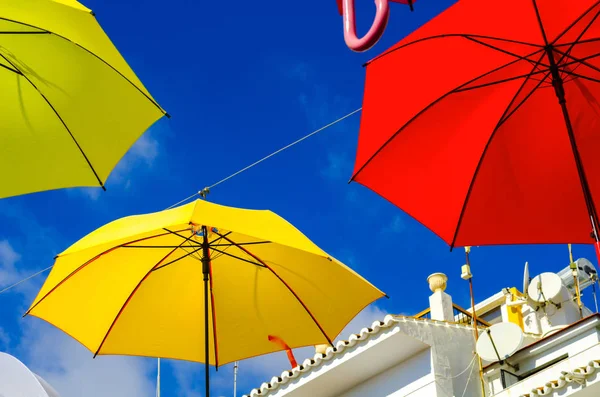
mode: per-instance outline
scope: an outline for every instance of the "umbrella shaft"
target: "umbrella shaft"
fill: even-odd
[[[209,369],[209,328],[208,315],[209,308],[208,301],[209,297],[208,297],[210,266],[208,232],[206,226],[203,226],[203,250],[202,263],[203,273],[204,295],[204,308],[205,342],[205,385],[206,389],[205,396],[210,397],[209,376],[210,378]]]
[[[566,104],[565,92],[564,87],[564,83],[560,75],[558,66],[555,60],[552,45],[547,45],[546,50],[550,66],[550,70],[552,77],[552,83],[562,111],[568,135],[582,189],[592,228],[592,233],[597,245],[600,241],[597,230],[598,218],[596,210],[582,162],[575,137],[569,113]]]

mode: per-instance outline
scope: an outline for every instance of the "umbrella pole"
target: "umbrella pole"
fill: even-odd
[[[475,301],[474,296],[473,289],[472,274],[468,279],[469,283],[471,300],[472,316],[473,326],[475,345],[478,339],[479,335],[477,324],[477,314],[475,308]],[[479,371],[478,370],[481,386],[481,392],[483,397],[485,397],[485,384],[483,376],[483,366],[482,362],[481,357],[477,356],[478,361]],[[470,258],[469,256],[471,247],[466,245],[465,250],[466,262],[466,266],[470,274]]]
[[[202,226],[203,238],[202,251],[203,249],[202,264],[204,291],[204,312],[205,334],[205,385],[206,389],[205,394],[206,397],[210,397],[209,376],[210,378],[209,369],[209,334],[208,313],[209,309],[208,304],[208,286],[210,266],[208,232],[206,226]]]
[[[546,49],[547,54],[550,65],[550,70],[552,77],[552,81],[558,101],[561,107],[565,123],[578,174],[582,188],[586,205],[590,219],[592,230],[592,237],[594,238],[597,258],[600,262],[600,240],[597,229],[598,223],[598,215],[591,195],[591,191],[585,173],[575,137],[571,120],[566,104],[564,85],[558,66],[555,60],[552,46],[548,45]]]

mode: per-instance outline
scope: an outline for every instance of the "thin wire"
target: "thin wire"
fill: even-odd
[[[170,209],[190,200],[191,199],[197,196],[202,195],[205,190],[209,190],[248,170],[268,159],[278,154],[324,130],[348,118],[361,111],[362,107],[359,108],[312,132],[287,145],[264,157],[245,167],[230,175],[207,187],[203,190],[191,195],[167,208]]]
[[[473,357],[467,367],[462,371],[458,374],[454,376],[449,377],[441,376],[443,375],[438,375],[437,377],[445,379],[453,379],[457,378],[461,376],[474,366],[473,365],[473,364],[477,356],[476,354],[473,354]]]
[[[462,394],[462,397],[464,397],[468,388],[469,383],[472,375],[474,371],[471,371],[467,380],[466,385],[465,383],[465,388]],[[472,367],[474,366],[474,362],[473,361]]]
[[[312,132],[289,144],[268,155],[253,163],[209,186],[204,189],[211,189],[219,185],[244,172],[270,158],[309,138],[326,129],[348,118],[361,111],[362,107],[359,108]],[[0,291],[1,294],[36,276],[45,272],[46,271],[51,269],[54,265],[52,265],[12,285],[7,287]],[[204,190],[187,197],[184,199],[166,208],[166,210],[171,209],[203,193]]]
[[[361,107],[316,130],[301,138],[278,150],[268,155],[246,167],[238,171],[223,179],[208,187],[209,189],[213,188],[230,179],[255,166],[264,161],[297,144],[322,131],[332,126],[361,111],[363,107]]]
[[[51,269],[54,265],[52,265],[36,273],[31,275],[26,278],[19,281],[1,290],[0,289],[0,294],[1,294],[17,286],[26,281]]]
[[[199,192],[194,194],[186,198],[166,208],[166,210],[171,209],[193,198],[199,195]]]

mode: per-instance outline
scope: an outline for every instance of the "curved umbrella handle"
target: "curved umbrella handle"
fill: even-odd
[[[382,35],[387,25],[389,14],[389,4],[388,0],[375,0],[376,10],[376,15],[373,23],[370,29],[363,37],[359,39],[356,34],[356,26],[354,0],[342,0],[342,12],[344,23],[344,38],[347,45],[351,50],[358,52],[366,51],[375,45]]]

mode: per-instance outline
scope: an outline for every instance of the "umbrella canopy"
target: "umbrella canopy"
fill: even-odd
[[[600,47],[600,0],[565,2],[557,0],[505,2],[495,1],[461,0],[368,64],[359,142],[353,180],[367,186],[407,212],[452,246],[536,243],[594,243],[592,231],[598,224],[597,208],[600,203]]]
[[[28,312],[51,323],[77,340],[96,354],[119,354],[180,359],[219,365],[283,349],[270,339],[279,339],[292,348],[331,342],[354,316],[384,294],[346,266],[329,256],[289,223],[272,212],[231,208],[198,200],[187,205],[156,213],[122,218],[106,225],[88,235],[57,256],[55,265]]]
[[[0,86],[2,90],[0,128],[0,145],[2,152],[0,159],[0,198],[53,189],[80,186],[103,186],[113,168],[132,145],[148,128],[165,113],[154,100],[103,31],[90,10],[74,0],[5,0],[0,3]]]
[[[38,375],[34,373],[16,358],[6,353],[0,352],[0,396],[10,397],[15,396],[40,397],[60,397],[53,387],[48,384],[45,380]]]

